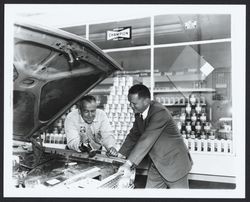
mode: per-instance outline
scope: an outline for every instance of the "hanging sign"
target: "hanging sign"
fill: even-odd
[[[121,28],[116,28],[111,31],[112,30],[107,30],[106,34],[107,38],[107,40],[120,40],[131,39],[131,28],[133,27],[119,27]]]

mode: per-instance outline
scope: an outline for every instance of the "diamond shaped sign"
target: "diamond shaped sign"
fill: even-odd
[[[207,76],[215,69],[207,62],[205,62],[205,63],[200,69],[201,72],[206,76]]]

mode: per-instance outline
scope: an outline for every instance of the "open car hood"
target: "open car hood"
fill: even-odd
[[[14,71],[13,78],[14,83],[13,90],[13,138],[16,140],[29,141],[31,137],[35,137],[42,132],[76,102],[98,84],[114,72],[122,69],[116,62],[92,43],[80,37],[58,29],[55,29],[19,22],[14,23],[14,58],[13,67]]]

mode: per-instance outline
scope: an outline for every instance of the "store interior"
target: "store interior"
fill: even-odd
[[[169,109],[179,125],[180,130],[195,159],[195,167],[192,171],[194,173],[190,182],[194,188],[201,187],[208,187],[235,188],[233,170],[218,165],[212,169],[205,165],[197,165],[205,159],[211,163],[216,162],[220,159],[222,164],[231,164],[235,154],[233,147],[232,126],[231,66],[231,15],[155,15],[157,16],[102,23],[64,27],[60,29],[89,39],[114,59],[123,67],[123,71],[116,72],[92,90],[89,94],[94,94],[100,102],[99,107],[106,111],[110,119],[120,146],[131,127],[132,117],[127,127],[118,123],[124,121],[119,105],[124,95],[123,78],[132,78],[134,83],[143,83],[151,89],[153,99],[162,103]],[[107,40],[107,31],[116,28],[131,28],[131,39]],[[191,112],[187,112],[188,103],[191,104]],[[194,110],[197,106],[201,106],[201,111]],[[200,121],[204,114],[206,122]],[[201,124],[201,129],[193,129]],[[207,179],[203,182],[205,174]],[[190,103],[193,98],[195,103]],[[120,97],[115,98],[116,94]],[[189,131],[188,127],[193,128]],[[143,181],[143,174],[141,180]]]
[[[233,132],[232,87],[232,16],[228,14],[170,14],[162,12],[153,14],[131,17],[114,18],[89,20],[81,21],[78,17],[77,22],[56,25],[57,28],[89,40],[119,64],[123,70],[115,72],[88,92],[96,97],[100,108],[106,112],[113,128],[115,137],[117,141],[117,148],[119,149],[126,137],[134,121],[133,113],[127,100],[128,87],[140,82],[150,88],[151,94],[151,99],[160,102],[168,108],[175,120],[186,145],[190,151],[194,164],[189,176],[189,185],[191,189],[236,189],[236,169],[234,165],[238,154],[236,148],[235,136]],[[58,148],[67,144],[64,128],[64,121],[67,114],[77,107],[73,104],[63,115],[50,125],[42,135],[44,145],[53,145]],[[144,188],[147,175],[147,159],[139,165],[135,181],[135,188]],[[117,33],[124,30],[129,32],[127,37],[120,36],[109,39],[109,32]],[[42,14],[38,12],[30,15],[30,19],[40,17],[49,16],[48,13]],[[29,15],[22,14],[22,18]]]

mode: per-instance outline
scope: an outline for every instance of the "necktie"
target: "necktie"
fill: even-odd
[[[138,119],[137,117],[138,121],[138,124],[141,131],[144,131],[144,122],[142,114],[138,114]]]
[[[141,113],[137,113],[135,116],[136,119],[140,121],[143,121],[143,115]]]
[[[144,120],[143,117],[142,113],[141,115],[140,113],[140,117],[142,121]]]

